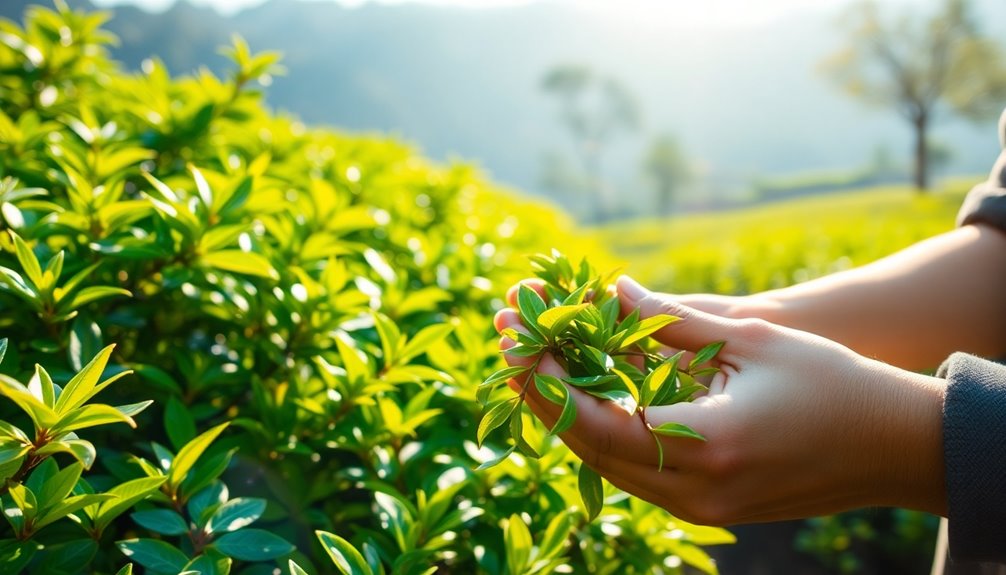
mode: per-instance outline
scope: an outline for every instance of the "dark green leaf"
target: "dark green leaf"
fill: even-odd
[[[286,555],[295,550],[294,546],[280,537],[268,531],[257,529],[244,529],[224,534],[216,539],[213,545],[220,552],[230,557],[245,561],[265,561]]]
[[[167,509],[156,509],[136,512],[130,515],[134,522],[147,529],[159,534],[173,536],[188,533],[189,529],[188,525],[183,517],[173,510]]]
[[[207,533],[218,533],[235,531],[249,525],[258,519],[266,509],[266,500],[258,498],[235,498],[223,504],[219,508],[208,521],[205,529]]]
[[[591,521],[598,516],[603,506],[603,486],[601,476],[594,471],[585,464],[581,462],[578,474],[578,487],[587,517],[587,521]]]
[[[164,541],[149,539],[131,539],[117,542],[117,546],[127,558],[153,571],[161,573],[178,573],[182,571],[188,562],[188,558],[177,548]]]

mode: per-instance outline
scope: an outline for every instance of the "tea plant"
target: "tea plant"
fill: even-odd
[[[577,416],[575,399],[567,384],[599,399],[612,402],[630,415],[638,417],[654,438],[658,456],[658,470],[663,468],[662,436],[704,439],[701,435],[683,424],[667,422],[654,427],[646,419],[646,408],[688,401],[697,393],[707,388],[696,379],[717,373],[717,368],[709,364],[723,346],[722,342],[713,343],[698,351],[687,363],[683,363],[684,351],[666,357],[656,352],[649,336],[678,320],[675,316],[660,314],[641,319],[637,308],[620,320],[620,302],[608,288],[612,275],[600,276],[584,258],[575,269],[567,256],[553,250],[552,256],[540,255],[530,257],[535,274],[544,281],[545,298],[524,283],[518,287],[517,309],[527,333],[508,328],[502,333],[517,343],[504,351],[506,355],[536,358],[530,365],[507,367],[489,376],[479,387],[478,397],[485,404],[495,390],[511,379],[525,377],[516,396],[490,402],[476,434],[480,444],[491,431],[508,422],[513,445],[496,459],[483,465],[494,465],[515,451],[534,458],[540,457],[524,438],[521,410],[530,386],[534,387],[543,398],[563,408],[548,434],[562,434],[572,426]],[[593,519],[601,509],[601,477],[581,463],[578,484],[589,518]],[[569,376],[561,379],[536,371],[545,353],[554,358]]]
[[[28,574],[180,573],[227,574],[352,572],[403,575],[430,573],[681,572],[681,561],[714,572],[701,546],[731,541],[728,533],[690,526],[643,502],[607,497],[603,522],[585,523],[578,514],[573,456],[553,436],[538,437],[528,419],[523,437],[541,459],[522,461],[515,455],[495,468],[473,471],[493,455],[494,439],[477,446],[478,384],[500,364],[491,323],[501,289],[524,274],[515,254],[540,252],[544,227],[559,247],[604,253],[586,240],[574,239],[562,213],[504,193],[465,165],[435,166],[395,141],[310,128],[266,109],[257,79],[276,71],[277,54],[254,54],[238,38],[227,52],[235,63],[225,78],[205,71],[174,78],[156,57],[129,73],[108,58],[104,15],[73,11],[57,0],[55,10],[32,5],[22,25],[0,20],[0,336],[9,340],[0,371],[0,465],[9,475],[0,499],[9,521],[0,527],[0,564]]]

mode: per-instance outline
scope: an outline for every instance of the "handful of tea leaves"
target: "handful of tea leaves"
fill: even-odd
[[[613,402],[629,414],[639,417],[654,438],[658,454],[658,470],[663,467],[663,448],[659,436],[672,436],[705,440],[700,434],[682,424],[664,423],[654,427],[646,421],[645,408],[687,401],[706,387],[695,378],[717,372],[717,368],[708,364],[723,346],[723,342],[713,343],[701,349],[687,362],[683,361],[684,351],[665,357],[657,352],[658,345],[649,336],[679,319],[670,315],[658,315],[641,319],[637,308],[620,320],[620,305],[617,297],[607,289],[615,274],[599,275],[584,258],[575,269],[568,257],[553,250],[552,255],[535,255],[530,258],[535,275],[544,280],[545,299],[529,286],[521,285],[518,290],[517,310],[528,333],[507,329],[503,333],[518,344],[502,352],[507,355],[535,358],[529,366],[511,366],[493,373],[479,386],[477,398],[487,408],[477,430],[477,440],[480,445],[489,433],[507,423],[514,444],[499,457],[483,464],[482,469],[498,464],[515,451],[536,459],[539,454],[524,440],[521,410],[530,386],[534,385],[542,397],[562,407],[561,414],[549,431],[552,435],[567,431],[576,420],[576,404],[569,385],[597,398]],[[579,487],[588,516],[592,519],[600,510],[602,502],[601,477],[581,463],[579,474]],[[569,375],[562,379],[536,372],[544,353],[550,353]],[[527,374],[517,395],[489,402],[496,388]]]

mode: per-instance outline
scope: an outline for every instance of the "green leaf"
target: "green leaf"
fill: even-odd
[[[628,391],[620,390],[609,390],[605,391],[585,390],[589,394],[600,399],[613,402],[618,407],[630,415],[634,415],[638,407],[635,399]]]
[[[144,477],[127,481],[106,491],[107,495],[115,495],[116,499],[102,502],[93,513],[93,518],[96,532],[100,533],[115,519],[138,502],[145,499],[158,490],[162,484],[166,481],[166,477]]]
[[[614,343],[615,349],[622,350],[627,348],[669,325],[679,320],[680,318],[663,314],[649,317],[640,321],[630,328],[613,336],[605,346],[606,349],[610,349]]]
[[[497,371],[492,374],[484,381],[480,384],[477,390],[477,400],[484,405],[494,387],[507,381],[512,378],[527,372],[531,368],[528,366],[511,366]]]
[[[288,561],[288,567],[290,575],[309,575],[305,570],[298,565],[293,559]],[[344,570],[343,573],[347,573]]]
[[[116,406],[113,408],[122,414],[130,418],[135,416],[142,412],[151,405],[153,404],[153,399],[140,402],[129,404]]]
[[[11,230],[8,231],[15,245],[16,256],[23,270],[34,287],[40,291],[43,282],[42,277],[42,270],[37,258],[31,249],[21,238],[21,237]]]
[[[653,433],[669,437],[676,437],[697,439],[705,442],[705,437],[687,426],[679,423],[667,422],[651,429]]]
[[[212,268],[235,273],[255,276],[273,280],[278,279],[279,275],[268,259],[261,255],[253,252],[246,252],[239,250],[222,250],[203,254],[200,259],[202,264]]]
[[[119,570],[115,575],[133,575],[133,563],[128,563]]]
[[[581,304],[577,305],[560,306],[549,309],[541,313],[536,320],[541,329],[550,340],[554,340],[589,304]]]
[[[266,500],[258,498],[235,498],[221,505],[206,524],[205,531],[211,533],[231,532],[246,527],[258,519],[264,512],[266,508]]]
[[[714,358],[718,354],[725,344],[725,342],[713,342],[699,350],[689,364],[689,371],[701,365]]]
[[[0,562],[2,562],[5,572],[12,573],[24,573],[23,569],[34,557],[41,546],[35,540],[21,541],[10,539],[0,540]]]
[[[55,386],[51,378],[44,368],[37,363],[35,366],[35,373],[27,386],[29,391],[38,399],[49,407],[54,407],[55,403]]]
[[[44,456],[51,455],[55,453],[68,453],[78,460],[84,467],[84,469],[90,469],[96,458],[96,451],[94,445],[89,441],[78,439],[62,439],[64,440],[55,441],[48,443],[34,452],[38,456]]]
[[[225,422],[201,434],[185,445],[174,458],[168,473],[168,485],[173,488],[177,488],[202,454],[229,424],[229,422]]]
[[[39,558],[32,564],[32,573],[57,574],[80,573],[82,566],[90,565],[98,550],[98,543],[90,539],[78,539],[54,544],[46,544]]]
[[[358,550],[340,536],[319,530],[315,532],[326,552],[338,570],[344,575],[374,575],[372,570]]]
[[[553,376],[545,374],[535,373],[534,378],[535,387],[542,396],[547,400],[558,405],[564,405],[569,394],[561,380]]]
[[[516,449],[516,445],[510,447],[494,458],[486,461],[479,465],[475,470],[480,471],[493,467],[501,463],[509,457]]]
[[[74,321],[67,352],[71,367],[77,372],[83,369],[88,358],[93,358],[99,353],[102,347],[102,334],[98,324],[82,316],[78,316]]]
[[[37,429],[49,429],[58,422],[59,417],[56,412],[34,396],[24,385],[4,374],[0,374],[0,394],[5,395],[13,401],[24,411],[29,415]]]
[[[168,399],[165,409],[164,418],[165,429],[172,446],[177,450],[193,439],[197,435],[197,430],[195,422],[190,412],[178,398],[173,395]]]
[[[64,313],[78,309],[91,302],[110,297],[121,296],[132,297],[132,293],[127,290],[108,286],[94,286],[84,288],[74,294],[69,300],[65,297],[59,300],[57,306],[57,312]]]
[[[288,554],[295,550],[294,546],[280,537],[268,531],[257,529],[245,529],[224,534],[215,540],[213,547],[228,556],[245,561],[263,561],[277,558]]]
[[[521,400],[517,397],[513,397],[499,402],[489,408],[488,412],[485,414],[479,424],[477,432],[477,444],[481,446],[485,438],[490,432],[499,427],[507,420],[513,411],[519,407]]]
[[[620,379],[617,375],[609,374],[607,375],[575,377],[565,377],[562,381],[579,388],[583,388],[596,387],[613,383],[620,381]]]
[[[64,468],[45,481],[38,495],[40,506],[44,509],[53,507],[62,502],[65,497],[72,491],[80,477],[83,467],[80,463],[75,463]]]
[[[538,326],[538,319],[541,314],[544,313],[547,307],[545,303],[536,291],[522,283],[518,289],[518,311],[524,324],[530,331],[540,333]]]
[[[565,402],[561,413],[555,424],[549,432],[549,435],[557,435],[562,433],[569,429],[575,421],[577,411],[575,397],[573,393],[567,390],[565,393]]]
[[[33,523],[38,513],[38,504],[34,493],[23,484],[19,483],[9,484],[8,493],[21,513],[19,519],[22,525]],[[16,526],[16,531],[20,532],[21,528]],[[9,514],[9,518],[14,519]]]
[[[668,381],[674,365],[669,361],[665,360],[645,377],[642,385],[639,389],[639,407],[645,408],[651,404],[653,399],[658,396],[665,385]]]
[[[91,397],[96,385],[104,370],[109,358],[115,347],[114,344],[106,347],[66,384],[55,405],[56,414],[63,415],[70,411],[79,407]]]
[[[587,517],[587,521],[591,521],[598,516],[603,506],[603,486],[601,476],[585,464],[581,462],[578,474],[578,487]]]
[[[193,575],[229,575],[233,562],[231,558],[225,556],[211,548],[206,548],[204,552],[195,558],[186,565],[185,569]],[[254,570],[248,570],[249,573]]]
[[[415,357],[421,354],[434,344],[444,339],[453,330],[453,326],[448,324],[435,324],[427,327],[423,329],[407,342],[396,360],[396,364],[405,364]]]
[[[173,510],[167,509],[156,509],[152,510],[139,511],[131,514],[130,517],[139,525],[149,530],[159,534],[172,536],[181,535],[189,532],[189,526],[183,517]]]
[[[180,573],[188,563],[188,557],[178,549],[164,541],[149,539],[131,539],[117,542],[117,546],[127,558],[155,572],[162,573]]]
[[[32,446],[30,443],[26,444],[22,443],[14,443],[0,446],[0,466],[22,458],[32,450]],[[0,482],[6,477],[0,476]]]
[[[531,533],[519,514],[512,514],[508,521],[504,539],[507,559],[508,572],[512,575],[524,575],[532,550],[532,540]]]
[[[375,326],[379,336],[386,366],[394,365],[401,350],[402,346],[402,336],[398,327],[387,317],[379,313],[374,313],[373,315]]]
[[[0,443],[5,443],[12,442],[26,444],[31,444],[31,440],[26,433],[19,428],[5,421],[0,420]]]
[[[107,494],[86,494],[69,497],[60,504],[44,513],[34,524],[37,530],[72,513],[74,513],[91,505],[114,499],[114,496]]]
[[[57,435],[86,428],[115,423],[125,423],[133,428],[137,427],[135,421],[128,415],[111,406],[100,404],[90,404],[73,410],[65,414],[52,429],[52,434]]]
[[[8,344],[8,339],[3,337],[0,341],[0,362],[1,364],[7,352]]]

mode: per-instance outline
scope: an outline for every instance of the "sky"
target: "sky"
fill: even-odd
[[[577,4],[586,8],[645,23],[659,17],[667,16],[684,25],[708,25],[712,26],[757,25],[807,7],[807,0],[678,0],[670,2],[665,0],[576,0]],[[478,9],[527,4],[539,0],[312,0],[317,1],[332,1],[349,6],[357,6],[373,2],[389,4],[412,2],[435,5],[455,6]],[[267,0],[186,0],[193,4],[212,7],[222,14],[230,14],[245,8],[261,4]],[[122,4],[134,4],[151,11],[162,11],[174,4],[176,0],[93,0],[96,5],[111,6]],[[846,4],[854,0],[815,0],[814,5],[818,7]]]

